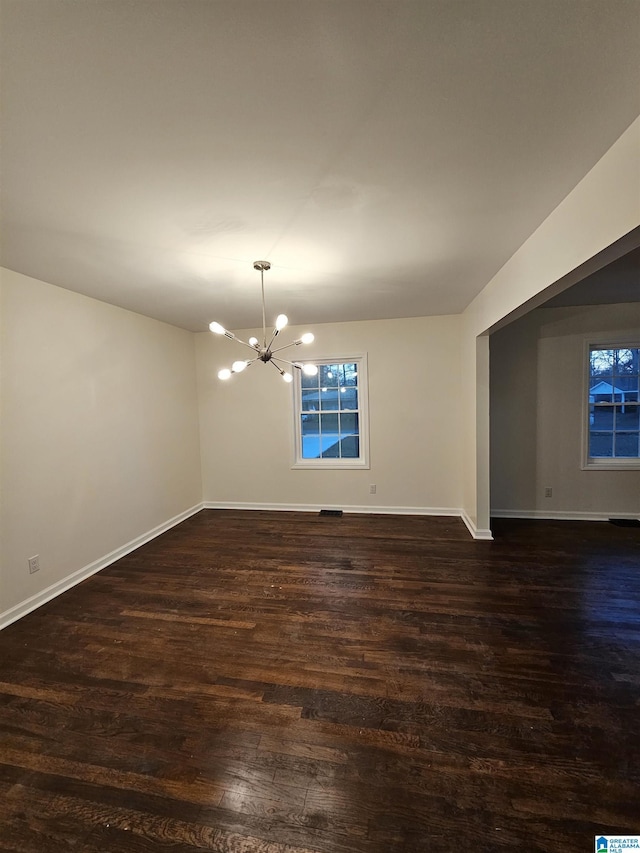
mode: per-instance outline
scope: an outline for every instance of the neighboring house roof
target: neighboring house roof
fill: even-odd
[[[600,381],[589,389],[590,395],[601,394],[620,394],[625,395],[625,391],[616,387],[611,384],[604,381]]]

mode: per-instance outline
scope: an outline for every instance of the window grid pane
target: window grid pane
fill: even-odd
[[[318,376],[313,377],[301,376],[300,413],[299,417],[301,452],[301,459],[360,459],[358,372],[358,363],[352,362],[319,364]]]
[[[640,347],[622,346],[618,348],[602,348],[592,347],[590,351],[589,411],[589,457],[594,458],[640,458],[640,444],[638,440],[639,421],[637,404],[640,396]]]

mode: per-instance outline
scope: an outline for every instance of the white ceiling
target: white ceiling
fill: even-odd
[[[460,312],[640,113],[640,3],[636,0],[241,0],[2,0],[3,63],[2,264],[8,268],[189,329],[202,331],[215,318],[231,329],[259,325],[259,278],[251,261],[266,258],[274,265],[266,277],[268,314],[285,311],[293,324]]]

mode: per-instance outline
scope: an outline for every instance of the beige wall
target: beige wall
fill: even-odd
[[[464,312],[463,350],[465,354],[463,372],[469,384],[476,377],[475,388],[468,387],[463,403],[465,446],[463,451],[465,460],[463,489],[465,511],[480,531],[489,528],[489,484],[488,443],[481,438],[488,433],[489,362],[477,358],[476,339],[513,312],[521,305],[554,285],[564,277],[640,225],[640,118],[638,118],[585,177],[501,269]]]
[[[197,361],[198,365],[204,500],[216,504],[230,504],[345,507],[458,511],[461,505],[460,410],[461,386],[459,341],[461,317],[443,316],[414,319],[314,325],[315,344],[295,351],[296,358],[344,357],[368,353],[370,428],[370,470],[291,470],[293,459],[292,387],[285,384],[269,365],[257,364],[224,384],[217,379],[217,370],[243,354],[242,346],[208,333],[197,335]],[[287,340],[293,340],[303,327],[286,330]],[[377,484],[377,495],[369,495],[369,484]],[[237,333],[246,340],[253,331]]]
[[[1,478],[3,499],[0,585],[0,618],[15,606],[38,595],[94,562],[201,502],[200,460],[193,334],[10,271],[2,270],[2,314],[1,363],[2,435]],[[28,574],[27,558],[39,554],[41,567],[37,574]]]
[[[640,338],[640,303],[633,304],[539,309],[493,335],[491,341],[491,457],[492,510],[530,515],[585,517],[593,516],[640,515],[640,470],[628,471],[581,470],[585,360],[585,342],[623,337]],[[544,489],[548,486],[554,490],[551,498],[544,498]]]

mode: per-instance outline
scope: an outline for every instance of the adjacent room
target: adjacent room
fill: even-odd
[[[606,851],[610,837],[640,838],[640,7],[627,0],[2,0],[0,383],[0,850],[24,853],[188,853],[409,853],[430,850]]]

